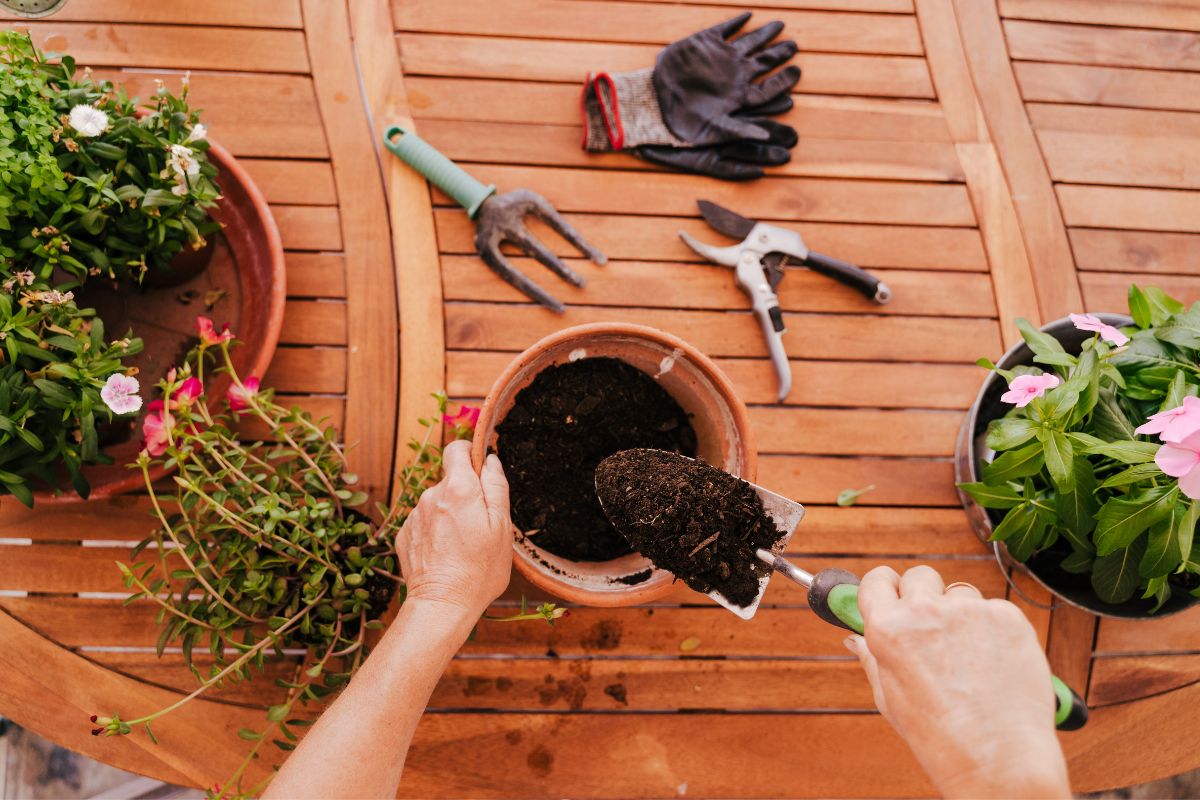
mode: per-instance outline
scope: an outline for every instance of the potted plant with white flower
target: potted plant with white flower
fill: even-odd
[[[285,298],[285,271],[279,234],[263,197],[230,155],[208,140],[208,132],[188,102],[188,77],[177,95],[161,84],[144,108],[109,81],[95,81],[87,69],[79,73],[71,56],[44,57],[24,32],[0,31],[0,189],[0,278],[11,307],[40,307],[46,299],[69,297],[70,303],[48,303],[74,309],[82,331],[102,319],[109,331],[157,330],[144,349],[122,354],[121,373],[155,383],[191,337],[185,333],[197,311],[190,298],[201,297],[214,317],[237,321],[253,345],[238,353],[241,368],[264,373],[278,338]],[[136,453],[133,442],[120,442],[130,427],[107,420],[95,427],[94,413],[115,413],[89,395],[88,407],[79,404],[78,426],[66,425],[66,435],[79,435],[79,452],[68,446],[40,452],[16,490],[0,479],[0,493],[31,491],[48,501],[66,485],[50,476],[66,474],[79,494],[101,495],[136,489],[140,480],[122,466]],[[9,435],[32,447],[42,424],[25,410]],[[32,326],[49,337],[75,336],[51,323]],[[186,292],[175,289],[156,297],[148,287],[164,287],[191,280]],[[32,344],[46,353],[55,352],[56,345],[46,339]],[[97,376],[90,373],[78,386],[90,385]]]
[[[996,548],[997,555],[1043,584],[1061,600],[1101,614],[1138,618],[1175,612],[1194,604],[1200,596],[1200,543],[1194,538],[1200,507],[1200,303],[1189,309],[1157,288],[1129,288],[1129,314],[1075,314],[1036,330],[1023,320],[1017,321],[1025,343],[1011,349],[996,365],[984,358],[978,363],[991,370],[960,434],[956,468],[961,496],[975,531]]]

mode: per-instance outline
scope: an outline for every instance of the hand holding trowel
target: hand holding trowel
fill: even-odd
[[[597,496],[611,524],[657,567],[669,571],[745,620],[754,617],[772,572],[779,572],[807,589],[809,605],[819,618],[862,635],[865,626],[858,605],[858,577],[842,569],[824,569],[812,575],[781,556],[805,512],[802,505],[698,461],[666,451],[640,449],[622,451],[601,462],[595,473]],[[1087,709],[1081,698],[1057,677],[1051,676],[1056,700],[1056,726],[1062,730],[1076,730],[1087,722]]]
[[[541,219],[597,265],[607,263],[606,256],[590,244],[539,194],[523,188],[497,195],[495,186],[482,184],[418,136],[399,126],[391,126],[384,135],[385,146],[462,206],[476,223],[475,248],[485,263],[505,281],[538,303],[560,314],[564,309],[563,304],[512,266],[500,249],[503,242],[511,243],[573,285],[583,287],[585,280],[529,233],[524,224],[524,217],[531,214]]]

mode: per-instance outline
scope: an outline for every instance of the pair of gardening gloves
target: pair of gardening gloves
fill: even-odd
[[[584,149],[595,152],[629,151],[646,161],[728,180],[743,181],[763,176],[763,167],[786,163],[798,139],[794,128],[769,119],[793,108],[790,91],[800,78],[800,67],[791,65],[760,81],[756,80],[785,63],[798,51],[792,39],[770,44],[785,26],[776,20],[733,40],[752,15],[748,12],[666,46],[658,55],[655,67],[627,73],[589,73],[583,90],[582,105],[585,133]]]

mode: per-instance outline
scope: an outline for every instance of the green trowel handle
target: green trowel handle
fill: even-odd
[[[842,570],[827,569],[816,574],[808,596],[810,605],[821,618],[860,634],[864,633],[864,623],[858,604],[859,587],[855,576]],[[1051,675],[1056,701],[1055,725],[1058,729],[1067,731],[1076,730],[1084,726],[1088,718],[1088,710],[1082,698],[1057,676]]]
[[[469,217],[474,218],[484,201],[496,191],[496,186],[482,184],[418,136],[397,125],[392,125],[383,136],[385,146],[466,209]]]

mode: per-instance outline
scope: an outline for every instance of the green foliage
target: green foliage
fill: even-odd
[[[960,485],[979,505],[1003,514],[992,535],[1022,561],[1048,548],[1066,554],[1061,566],[1070,573],[1089,573],[1094,590],[1107,602],[1123,602],[1137,596],[1147,598],[1155,611],[1176,590],[1193,585],[1200,566],[1192,552],[1200,504],[1182,495],[1175,479],[1164,474],[1154,461],[1161,444],[1157,437],[1139,437],[1134,430],[1156,412],[1179,407],[1185,397],[1200,394],[1200,302],[1189,309],[1156,288],[1131,286],[1129,294],[1130,313],[1136,324],[1124,330],[1131,342],[1118,348],[1098,336],[1084,342],[1079,353],[1066,353],[1058,341],[1019,319],[1018,327],[1041,369],[1055,373],[1063,382],[1023,408],[1014,408],[988,426],[987,445],[998,453],[991,463],[983,466],[980,482]],[[1002,371],[984,358],[979,363],[1009,381],[1018,375],[1042,371],[1025,365]]]
[[[0,494],[10,494],[26,505],[33,506],[32,484],[55,489],[68,485],[86,498],[89,488],[80,470],[83,464],[105,462],[100,439],[105,427],[119,420],[101,400],[100,391],[109,376],[126,370],[122,362],[142,350],[140,339],[106,340],[103,324],[91,309],[79,310],[68,292],[24,289],[22,282],[11,278],[0,287]]]
[[[196,113],[188,107],[186,85],[178,97],[162,88],[152,99],[151,113],[138,117],[136,102],[108,81],[94,81],[88,72],[76,77],[74,60],[67,55],[52,63],[36,50],[27,34],[0,30],[0,273],[9,275],[29,269],[45,287],[57,282],[56,271],[80,281],[91,275],[140,280],[147,269],[169,269],[170,260],[186,247],[199,248],[218,227],[207,215],[219,196],[215,167],[207,161],[208,144]],[[77,106],[104,112],[108,124],[99,132],[73,128],[70,115]]]

